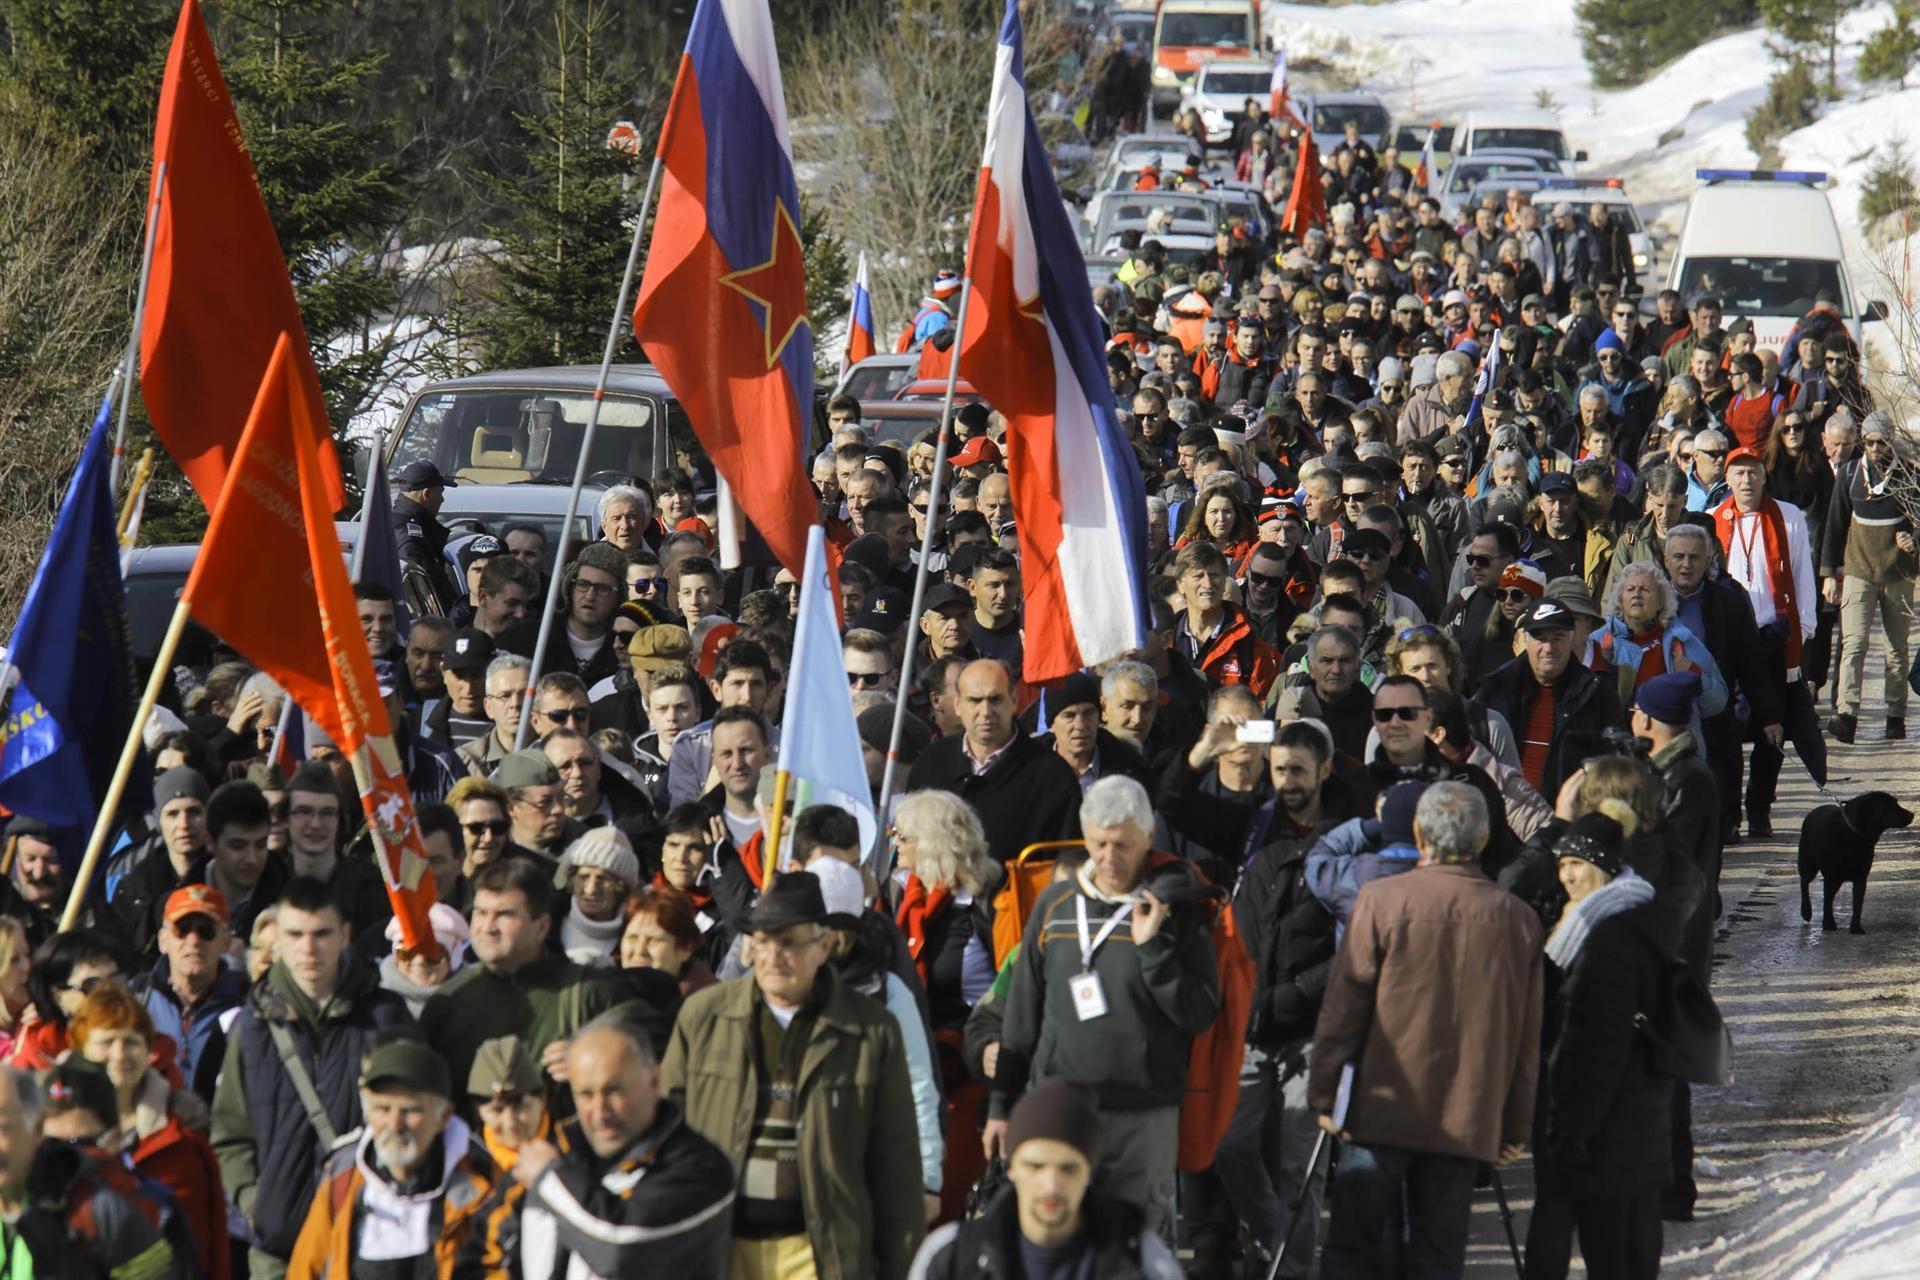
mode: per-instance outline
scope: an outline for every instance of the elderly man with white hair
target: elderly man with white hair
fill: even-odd
[[[650,549],[645,537],[653,522],[653,501],[646,492],[632,485],[618,484],[607,489],[600,497],[597,508],[596,519],[603,540],[630,557],[640,550]]]
[[[1049,886],[1037,900],[1014,969],[984,1139],[989,1155],[1003,1145],[1011,1106],[1028,1085],[1059,1077],[1091,1090],[1098,1100],[1104,1135],[1102,1169],[1109,1190],[1145,1208],[1147,1230],[1157,1230],[1168,1218],[1175,1175],[1180,1105],[1185,1095],[1191,1040],[1210,1026],[1222,1006],[1203,883],[1186,861],[1151,852],[1154,812],[1144,787],[1128,777],[1112,776],[1098,780],[1087,792],[1079,811],[1089,859],[1074,877]]]
[[[1475,370],[1471,358],[1457,351],[1447,351],[1439,356],[1435,366],[1436,382],[1411,398],[1399,421],[1397,444],[1404,445],[1416,440],[1437,438],[1452,429],[1456,419],[1462,424],[1471,401]]]
[[[1530,1138],[1538,1070],[1543,991],[1542,929],[1531,909],[1483,875],[1477,861],[1490,836],[1490,816],[1481,792],[1460,782],[1439,782],[1420,796],[1412,825],[1420,862],[1410,871],[1363,886],[1328,978],[1310,1059],[1308,1101],[1343,1145],[1330,1190],[1332,1215],[1320,1273],[1329,1280],[1388,1275],[1392,1223],[1404,1221],[1404,1268],[1411,1275],[1458,1275],[1464,1260],[1475,1180],[1480,1166],[1514,1161]]]
[[[480,1227],[482,1204],[494,1189],[498,1170],[451,1107],[451,1074],[444,1058],[406,1031],[395,1031],[368,1054],[360,1078],[361,1107],[366,1120],[357,1142],[335,1149],[328,1158],[287,1271],[288,1280],[318,1280],[325,1276],[392,1274],[448,1274],[469,1237]]]

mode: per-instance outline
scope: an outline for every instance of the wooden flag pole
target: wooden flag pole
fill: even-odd
[[[573,529],[614,358],[623,326],[631,325],[628,307],[647,218],[663,164],[657,149],[636,221],[633,236],[581,442],[575,473],[561,525],[547,598],[541,618],[515,740],[515,750],[524,749],[529,741],[536,686],[542,671],[560,605],[560,593],[566,577],[562,560]],[[656,432],[665,431],[665,423],[655,423]]]
[[[770,888],[772,880],[765,877],[765,871],[780,871],[785,869],[779,867],[779,843],[782,836],[783,821],[791,774],[784,770],[776,770],[772,812],[768,820],[766,848],[762,858],[764,884]]]
[[[59,926],[62,933],[75,927],[91,881],[107,840],[116,827],[116,817],[132,770],[139,756],[146,725],[165,685],[172,661],[191,615],[191,601],[183,597],[177,605],[154,661],[153,669],[89,839],[85,854],[76,874]]]
[[[166,181],[167,161],[156,162],[153,194],[149,208],[143,254],[138,281],[130,336],[124,358],[124,370],[113,451],[110,463],[110,490],[118,491],[128,423],[128,412],[136,379],[139,349],[152,266],[159,211]]]
[[[117,523],[117,535],[124,541],[140,496],[150,480],[154,465],[154,448],[148,447],[143,453],[127,486]]]

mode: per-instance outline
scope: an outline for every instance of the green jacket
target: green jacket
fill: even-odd
[[[544,954],[509,976],[497,975],[477,962],[463,968],[428,998],[419,1015],[424,1039],[447,1059],[455,1086],[462,1093],[478,1049],[485,1040],[511,1035],[519,1037],[536,1064],[550,1043],[573,1036],[581,1027],[630,997],[615,969],[583,966],[560,955]]]
[[[819,1280],[902,1280],[925,1233],[917,1124],[899,1024],[882,1004],[849,989],[825,966],[815,980],[827,988],[799,1077],[801,1191]],[[727,1153],[738,1173],[745,1165],[759,1090],[751,1023],[761,995],[750,977],[713,986],[691,996],[681,1010],[663,1065],[661,1088],[682,1104],[689,1124]]]

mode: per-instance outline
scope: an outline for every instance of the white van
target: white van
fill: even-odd
[[[1778,349],[1823,291],[1832,295],[1856,343],[1860,340],[1862,309],[1848,275],[1840,232],[1826,194],[1827,175],[1818,171],[1696,170],[1699,186],[1690,198],[1669,271],[1668,286],[1678,291],[1688,306],[1709,293],[1722,299],[1725,317],[1745,316],[1754,323],[1758,345]]]
[[[1570,150],[1558,117],[1552,112],[1537,108],[1499,108],[1472,111],[1463,118],[1453,137],[1453,154],[1456,158],[1482,151],[1538,152],[1560,162],[1562,167],[1587,160],[1587,152]]]

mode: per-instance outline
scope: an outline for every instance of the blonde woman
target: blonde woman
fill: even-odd
[[[908,794],[897,809],[891,831],[896,862],[889,893],[895,920],[907,938],[911,954],[925,984],[935,1030],[962,1027],[970,1007],[993,981],[991,896],[1000,884],[1001,872],[988,854],[983,828],[972,808],[952,793],[928,790]]]

